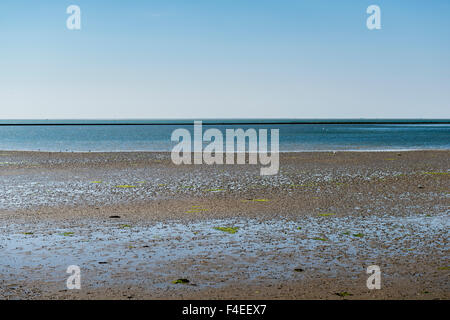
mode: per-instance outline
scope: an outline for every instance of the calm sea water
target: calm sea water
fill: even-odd
[[[287,120],[283,119],[265,120],[222,120],[204,120],[204,130],[212,127],[220,129],[224,134],[226,129],[247,128],[264,129],[280,129],[280,151],[316,151],[339,150],[401,150],[424,149],[450,149],[450,120],[334,120]],[[133,121],[85,120],[44,121],[30,120],[0,120],[0,150],[51,151],[77,152],[122,151],[170,151],[176,143],[170,140],[172,131],[178,128],[185,128],[193,132],[193,120],[137,120]]]

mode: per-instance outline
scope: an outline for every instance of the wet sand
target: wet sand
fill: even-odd
[[[317,152],[281,154],[279,175],[260,177],[258,165],[174,166],[168,153],[49,153],[0,151],[0,299],[186,299],[235,298],[246,299],[450,299],[448,234],[449,224],[450,151],[366,152]],[[81,268],[82,290],[66,290],[66,267],[77,264]],[[377,264],[381,270],[381,290],[368,290],[366,267]],[[179,278],[189,279],[189,284],[172,284]],[[217,227],[232,228],[231,233],[216,229]]]

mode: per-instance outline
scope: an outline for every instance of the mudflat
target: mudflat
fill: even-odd
[[[169,153],[142,152],[128,153],[60,153],[0,151],[0,298],[7,299],[270,299],[450,299],[449,223],[450,151],[352,152],[305,152],[280,154],[280,173],[273,176],[261,176],[258,165],[173,165]],[[66,286],[69,265],[78,265],[81,271],[81,290],[69,290]],[[381,289],[368,290],[366,283],[370,275],[366,271],[370,265],[379,265],[381,272]]]

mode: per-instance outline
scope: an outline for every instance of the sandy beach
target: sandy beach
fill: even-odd
[[[0,151],[0,299],[332,299],[450,299],[449,221],[450,151],[348,152],[316,152],[282,153],[280,157],[280,173],[273,176],[260,176],[258,165],[173,165],[169,153],[144,152],[128,153],[61,153]],[[67,290],[68,265],[77,265],[81,268],[82,290]],[[381,270],[381,290],[368,290],[366,268],[377,264]],[[178,279],[189,279],[187,284],[172,283]]]

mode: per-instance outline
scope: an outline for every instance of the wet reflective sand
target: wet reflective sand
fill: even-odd
[[[400,153],[282,154],[281,174],[273,177],[259,177],[259,168],[252,166],[174,167],[166,154],[90,154],[83,157],[77,154],[0,153],[1,194],[0,209],[0,296],[4,298],[222,298],[226,297],[281,298],[341,298],[335,293],[350,292],[349,298],[448,298],[450,289],[448,279],[449,256],[448,246],[449,152],[428,152]],[[379,264],[383,278],[383,290],[369,291],[366,286],[366,267]],[[82,272],[82,291],[68,291],[65,285],[67,266],[79,265]],[[178,278],[190,279],[188,285],[172,284]],[[215,229],[219,227],[234,228],[235,233]]]

